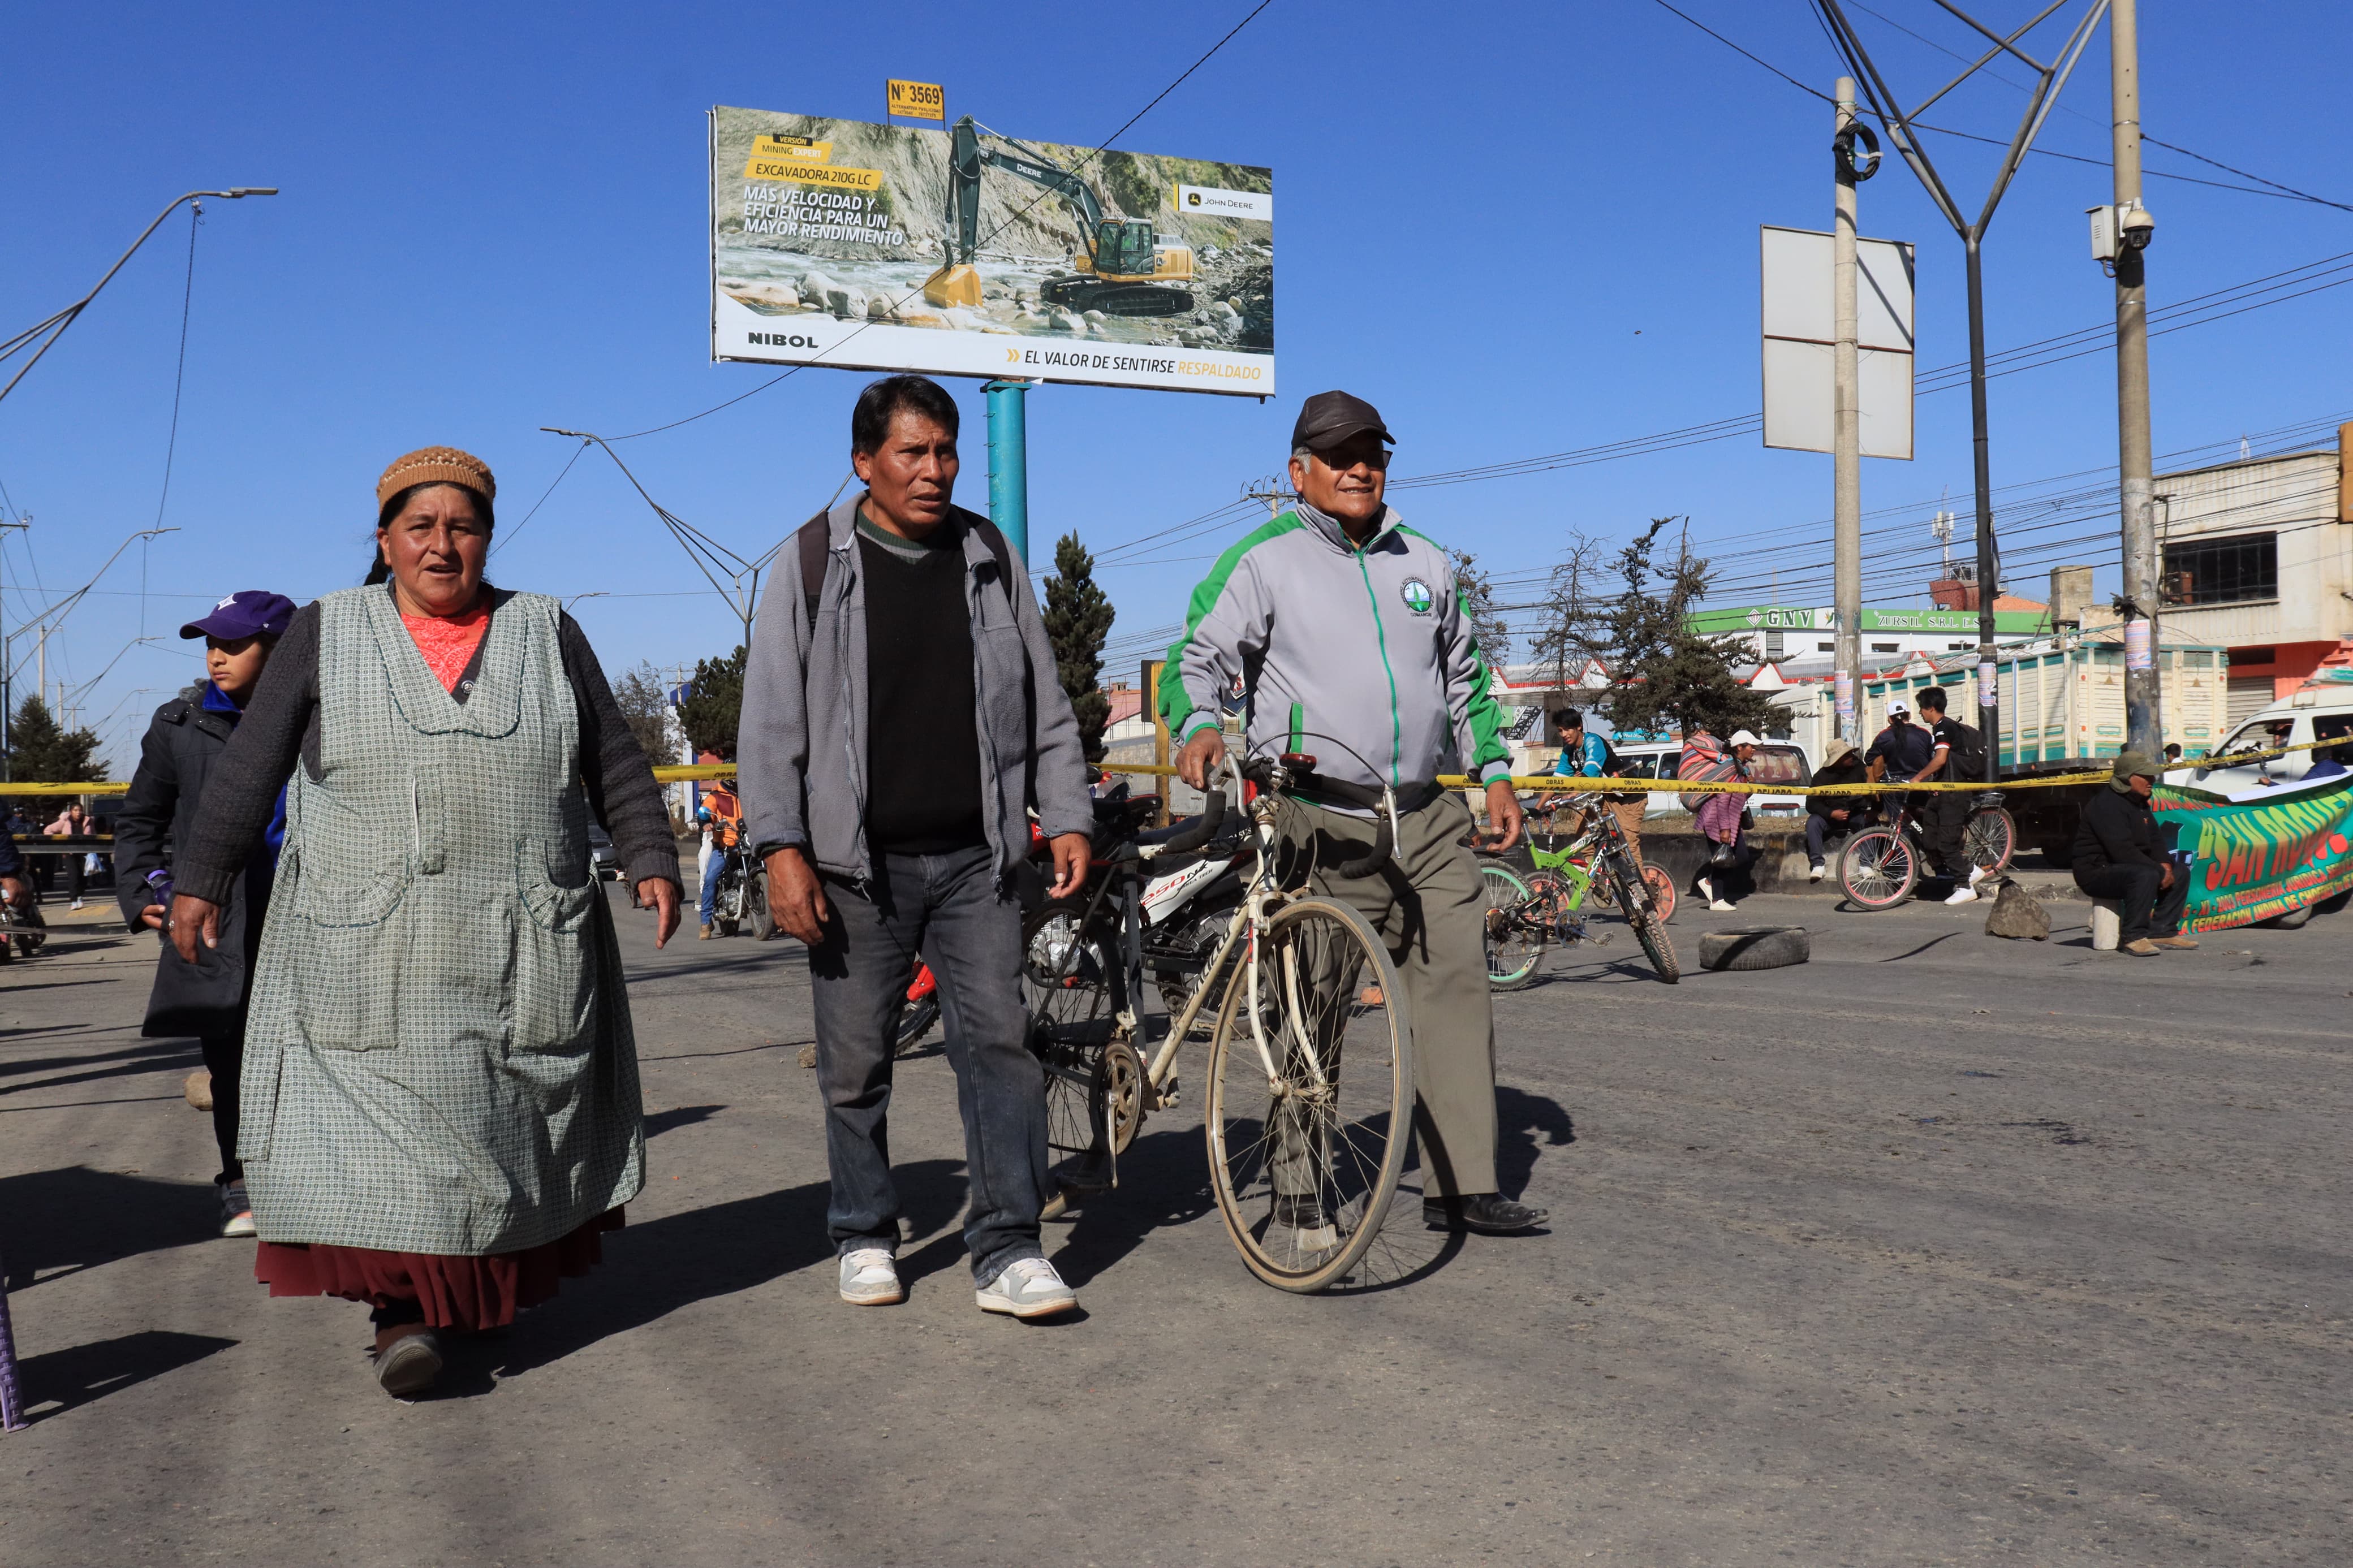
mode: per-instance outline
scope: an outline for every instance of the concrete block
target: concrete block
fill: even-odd
[[[2114,952],[2118,948],[2121,926],[2118,902],[2111,900],[2094,900],[2091,915],[2092,945],[2094,951]]]

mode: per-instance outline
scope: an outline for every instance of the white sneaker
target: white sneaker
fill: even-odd
[[[1824,864],[1815,863],[1810,867],[1808,877],[1809,882],[1820,882],[1827,877],[1827,868]]]
[[[1713,899],[1708,906],[1712,911],[1722,912],[1735,912],[1737,907],[1732,902],[1720,899]]]
[[[1972,865],[1968,877],[1968,886],[1974,888],[1990,874],[1985,867]]]
[[[839,1261],[839,1294],[842,1300],[854,1305],[870,1306],[896,1304],[905,1300],[905,1289],[897,1274],[893,1254],[884,1248],[860,1248],[844,1255]]]
[[[71,900],[69,908],[73,910],[82,910],[84,901],[82,899],[77,898]]]
[[[1711,880],[1705,877],[1696,879],[1694,886],[1699,897],[1704,900],[1713,900],[1714,894]]]
[[[1074,1310],[1079,1304],[1075,1292],[1063,1281],[1052,1265],[1044,1258],[1016,1259],[987,1286],[976,1290],[976,1304],[985,1311],[1029,1319],[1050,1316]]]
[[[1944,902],[1948,905],[1958,905],[1979,900],[1979,896],[1973,887],[1965,886],[1957,889]]]

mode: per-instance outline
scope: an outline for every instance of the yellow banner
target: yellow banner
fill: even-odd
[[[873,191],[881,187],[882,176],[879,171],[818,164],[754,153],[744,168],[744,178],[756,180],[797,183],[847,190]]]
[[[889,115],[944,121],[944,89],[940,85],[894,79],[887,81],[887,111]]]

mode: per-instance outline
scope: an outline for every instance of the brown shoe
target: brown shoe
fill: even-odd
[[[2157,947],[2186,951],[2198,949],[2200,944],[2193,939],[2183,935],[2177,934],[2172,936],[2151,938],[2151,944]]]
[[[700,928],[700,935],[699,940],[713,940],[714,932],[713,926],[709,923],[702,923]]]
[[[2117,952],[2136,956],[2155,956],[2159,952],[2158,948],[2149,939],[2137,939],[2130,942],[2120,945]]]
[[[374,1357],[377,1380],[385,1392],[398,1398],[408,1398],[428,1390],[437,1380],[443,1367],[442,1347],[437,1335],[423,1322],[386,1327],[377,1331]]]

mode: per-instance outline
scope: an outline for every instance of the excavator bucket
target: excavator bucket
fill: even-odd
[[[981,279],[976,268],[967,264],[956,264],[941,268],[926,280],[923,292],[926,301],[936,307],[961,307],[976,309],[981,306],[983,300]]]

